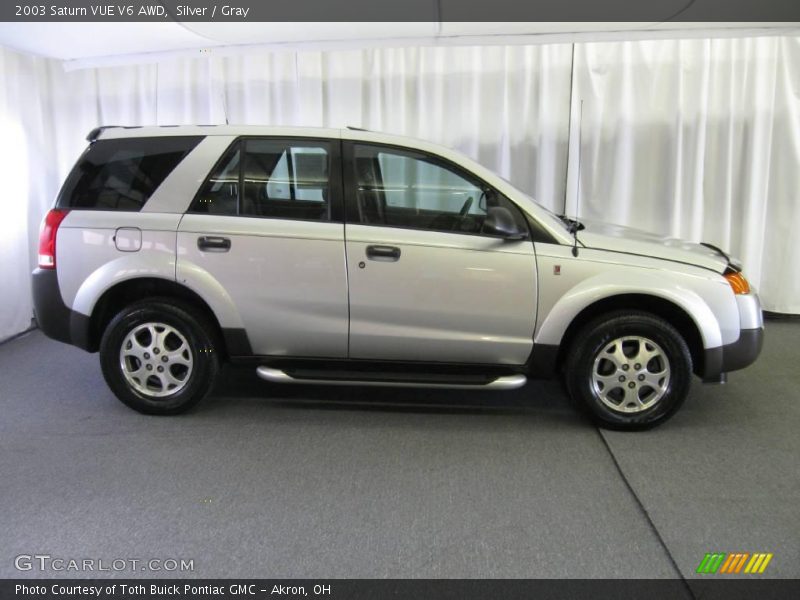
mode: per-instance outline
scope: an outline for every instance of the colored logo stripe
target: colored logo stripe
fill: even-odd
[[[730,553],[719,572],[722,573],[738,573],[744,565],[745,561],[750,557],[749,553]]]
[[[774,555],[771,553],[756,553],[752,558],[745,569],[744,573],[763,573]]]
[[[751,555],[750,553],[706,553],[696,571],[697,573],[706,574],[740,574],[744,568],[744,573],[749,574],[760,574],[764,572],[767,566],[773,557],[773,553],[755,553]]]
[[[697,569],[697,573],[702,573],[711,574],[716,573],[726,555],[725,553],[707,553]]]

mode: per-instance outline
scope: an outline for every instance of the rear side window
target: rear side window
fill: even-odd
[[[160,136],[148,138],[127,138],[100,140],[92,143],[80,158],[65,182],[59,195],[57,203],[58,208],[130,211],[139,211],[158,187],[182,160],[201,140],[201,136]]]
[[[329,175],[331,159],[329,142],[312,140],[245,139],[234,144],[219,162],[199,191],[189,212],[299,220],[326,221],[330,220]]]
[[[241,155],[240,145],[238,141],[219,162],[198,193],[191,207],[189,212],[231,216],[237,215],[239,211],[240,153]]]

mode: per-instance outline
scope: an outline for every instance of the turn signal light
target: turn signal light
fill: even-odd
[[[730,272],[723,275],[728,282],[735,294],[748,294],[750,291],[750,287],[748,282],[741,272]]]

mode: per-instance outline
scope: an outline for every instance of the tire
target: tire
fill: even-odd
[[[631,430],[649,429],[666,421],[680,408],[689,392],[693,370],[690,351],[685,341],[676,329],[662,319],[645,312],[620,311],[605,315],[592,321],[576,336],[565,363],[565,383],[572,399],[587,412],[601,426],[612,429]]]
[[[195,405],[211,391],[219,370],[219,359],[212,328],[205,317],[191,306],[171,298],[155,298],[134,303],[120,311],[106,327],[100,345],[100,363],[105,380],[116,396],[129,407],[144,414],[169,415],[182,413]]]

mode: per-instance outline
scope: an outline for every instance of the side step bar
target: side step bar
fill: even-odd
[[[291,374],[279,369],[259,365],[257,369],[257,375],[264,380],[277,383],[316,385],[373,386],[384,387],[429,388],[485,390],[507,390],[514,389],[524,386],[527,380],[526,376],[521,374],[515,374],[486,379],[474,378],[471,383],[469,378],[446,377],[421,377],[416,379],[412,376],[405,378],[398,378],[396,374],[384,374],[385,378],[381,379],[380,374],[372,373],[357,374],[357,373],[348,374],[350,378],[343,376],[335,378],[323,378],[322,371],[316,371],[305,376],[298,374]]]

